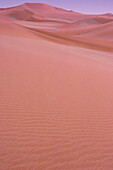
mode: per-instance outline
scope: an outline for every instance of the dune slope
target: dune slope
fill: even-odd
[[[23,6],[15,7],[8,9],[1,10],[0,17],[0,149],[0,170],[19,169],[47,169],[52,170],[56,169],[60,170],[79,169],[88,170],[97,169],[104,170],[112,169],[113,165],[113,89],[113,56],[112,45],[113,41],[112,36],[112,21],[101,23],[88,18],[93,16],[89,15],[87,19],[85,14],[76,24],[76,19],[70,19],[70,13],[64,21],[64,13],[68,12],[59,8],[60,14],[57,19],[45,18],[45,12],[42,16],[42,11],[37,12],[37,8],[42,4],[24,4]],[[82,27],[85,22],[84,34],[77,35],[78,24],[81,29],[78,31],[83,31]],[[54,8],[43,4],[45,10],[50,8],[49,17]],[[110,14],[106,16],[113,18]],[[84,15],[75,13],[74,15]],[[26,7],[27,14],[24,9]],[[85,18],[83,23],[83,17]],[[102,33],[100,37],[100,32]],[[29,19],[32,16],[33,18]]]

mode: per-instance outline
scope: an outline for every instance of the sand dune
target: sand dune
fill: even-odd
[[[96,15],[87,15],[79,13],[72,11],[68,11],[61,8],[57,8],[46,4],[36,3],[25,3],[25,4],[15,7],[9,8],[3,11],[6,15],[13,18],[14,19],[26,20],[27,18],[26,19],[27,14],[29,19],[30,15],[32,17],[34,17],[38,19],[44,19],[48,20],[61,21],[71,23],[75,21],[76,21],[80,20],[94,17]]]
[[[111,23],[105,24],[101,26],[96,29],[90,31],[85,34],[85,37],[83,34],[83,37],[93,38],[91,39],[95,38],[96,39],[102,39],[110,41],[110,40],[113,41],[113,22],[109,22]]]
[[[1,10],[0,15],[0,149],[0,170],[18,169],[65,170],[73,169],[88,170],[96,169],[103,170],[112,169],[113,165],[113,88],[113,23],[111,14],[100,15],[95,17],[94,15],[86,15],[68,11],[43,4],[25,4],[20,6],[7,9]]]

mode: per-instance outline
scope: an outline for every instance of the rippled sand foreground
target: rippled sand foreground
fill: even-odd
[[[13,18],[19,16],[26,5],[27,11],[30,4],[25,4],[18,9],[7,9],[0,12],[0,99],[0,170],[27,169],[36,169],[41,170],[45,169],[52,170],[67,170],[71,169],[90,170],[96,169],[103,170],[112,170],[113,166],[113,51],[112,47],[113,43],[112,25],[113,25],[112,16],[106,15],[102,23],[95,23],[93,19],[87,20],[86,16],[78,16],[79,30],[76,22],[68,20],[74,18],[75,13],[65,20],[60,16],[65,16],[62,10],[56,14],[59,18],[50,21],[50,17],[46,22],[44,16],[40,18],[40,23],[32,18],[30,22],[25,18]],[[15,14],[15,10],[20,10],[18,15]],[[81,31],[80,35],[73,36],[79,32],[77,31]],[[13,13],[9,19],[9,11]],[[88,29],[90,34],[83,32]],[[82,21],[85,25],[83,31]],[[31,5],[33,11],[35,8]],[[85,22],[83,22],[83,17],[85,18]],[[51,13],[48,12],[49,18]],[[27,12],[24,9],[24,14]],[[88,16],[88,19],[93,16]],[[102,34],[99,33],[103,30]],[[44,8],[47,8],[45,4]]]

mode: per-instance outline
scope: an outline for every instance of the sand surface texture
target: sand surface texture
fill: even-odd
[[[49,6],[45,4],[31,4],[27,3],[17,7],[4,9],[0,9],[0,170],[21,170],[25,169],[50,170],[113,170],[113,14],[93,15],[86,15]]]

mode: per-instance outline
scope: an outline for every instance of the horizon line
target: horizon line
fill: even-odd
[[[23,3],[15,5],[3,7],[0,7],[0,9],[7,9],[19,6],[26,4],[44,4],[49,5],[49,6],[58,8],[68,11],[76,12],[76,13],[88,15],[98,15],[101,14],[99,15],[109,14],[113,14],[113,13],[109,12],[103,13],[84,13],[70,9],[67,9],[62,7],[51,5],[47,3],[40,3],[36,2],[38,3],[34,2],[26,2],[24,3]]]

